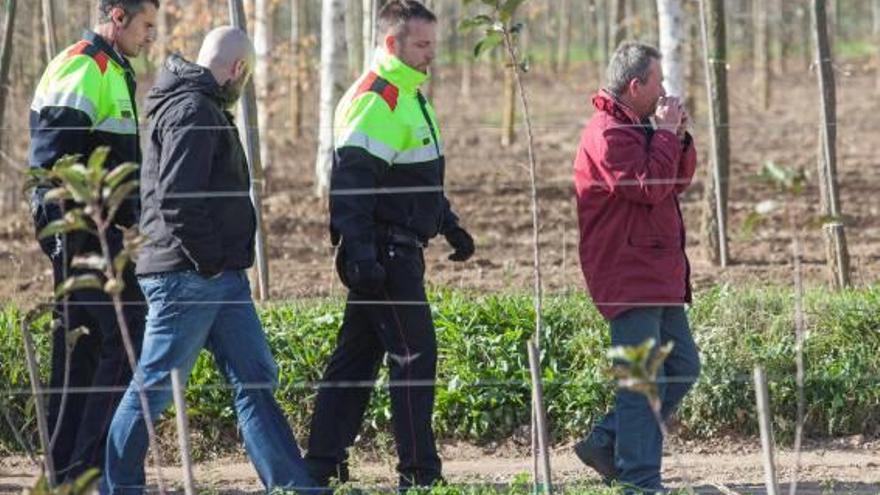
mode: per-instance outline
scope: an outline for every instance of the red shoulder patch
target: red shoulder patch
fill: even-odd
[[[93,56],[99,67],[102,74],[106,72],[109,60],[109,56],[102,51],[100,51]]]
[[[86,50],[91,44],[87,41],[81,40],[70,48],[68,54],[70,56],[84,54]]]
[[[398,88],[379,76],[375,72],[370,72],[358,87],[355,98],[367,92],[373,92],[381,96],[388,105],[392,112],[395,110],[398,102],[399,94]]]
[[[109,56],[104,52],[86,40],[81,40],[71,47],[67,53],[68,57],[79,55],[86,55],[92,57],[97,63],[102,74],[106,72],[109,61]]]

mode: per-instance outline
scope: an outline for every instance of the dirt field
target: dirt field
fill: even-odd
[[[684,487],[690,484],[700,493],[730,495],[730,490],[739,493],[765,493],[761,456],[757,445],[728,440],[718,444],[677,444],[670,447],[664,459],[664,477],[669,487]],[[812,445],[802,454],[798,494],[826,494],[835,493],[861,495],[880,495],[880,445],[851,440]],[[442,449],[445,476],[451,482],[458,484],[508,484],[519,474],[531,472],[532,460],[525,452],[505,451],[501,453],[466,445],[444,445]],[[261,493],[261,486],[254,470],[245,458],[227,458],[196,466],[196,480],[201,488],[214,490],[223,494]],[[580,464],[567,446],[554,451],[552,461],[554,480],[556,484],[599,482],[594,473]],[[393,461],[378,462],[373,459],[356,459],[353,468],[354,485],[365,487],[395,487]],[[0,459],[0,493],[20,493],[21,489],[33,483],[34,467],[27,459],[19,458]],[[788,484],[795,461],[791,452],[785,451],[778,458],[780,483]],[[178,468],[165,468],[162,475],[178,488],[182,475]]]
[[[434,87],[449,164],[447,191],[464,224],[476,236],[478,251],[474,261],[459,266],[447,261],[448,247],[440,239],[428,250],[430,283],[478,290],[529,289],[531,273],[531,223],[524,138],[508,150],[499,146],[500,99],[497,88],[490,84],[488,71],[480,77],[472,99],[459,96],[459,75],[442,71]],[[683,198],[694,280],[698,288],[717,282],[744,284],[789,281],[789,232],[780,212],[749,236],[743,235],[743,223],[758,202],[771,198],[771,189],[750,179],[768,159],[787,166],[802,167],[816,175],[817,123],[815,76],[807,72],[786,75],[785,80],[777,79],[773,107],[761,112],[751,98],[750,74],[733,67],[731,76],[732,142],[731,214],[730,223],[732,266],[722,271],[709,265],[700,247],[699,230],[706,162],[702,159],[699,180]],[[294,144],[284,123],[285,110],[268,136],[275,152],[270,166],[271,186],[265,202],[273,300],[339,293],[340,289],[331,268],[331,253],[327,232],[326,200],[313,197],[314,125],[307,127],[307,135]],[[548,77],[545,70],[530,75],[527,82],[535,114],[537,155],[539,159],[543,260],[547,289],[582,288],[577,256],[577,231],[570,167],[582,124],[591,113],[589,97],[595,87],[595,74],[584,67],[565,76]],[[839,166],[843,210],[849,219],[847,232],[856,283],[872,283],[880,272],[880,197],[876,193],[880,177],[875,148],[880,122],[880,99],[872,96],[873,79],[859,64],[839,67]],[[36,247],[25,208],[0,220],[0,301],[32,299],[49,293],[50,277],[48,264]],[[825,281],[824,253],[818,228],[807,231],[806,268],[811,284]],[[694,131],[702,156],[709,150],[704,116],[698,113]],[[810,187],[800,208],[817,217],[818,191]],[[696,94],[698,108],[703,107],[703,97]]]

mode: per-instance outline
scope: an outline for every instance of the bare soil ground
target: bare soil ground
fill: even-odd
[[[700,493],[730,495],[731,490],[737,493],[765,493],[761,454],[757,442],[750,444],[728,439],[717,443],[676,443],[670,446],[664,458],[664,478],[669,487],[693,486]],[[833,494],[880,495],[880,445],[848,440],[810,445],[802,454],[798,478],[800,494]],[[448,444],[442,447],[445,477],[454,484],[508,485],[518,475],[531,472],[532,462],[527,453],[513,449],[491,450],[468,445]],[[196,465],[196,479],[200,488],[223,494],[242,494],[261,493],[261,485],[251,465],[242,457],[229,457]],[[366,488],[393,488],[396,483],[392,458],[387,456],[381,461],[373,455],[356,456],[353,466],[354,485]],[[582,465],[567,446],[554,450],[552,457],[554,481],[558,484],[601,482],[594,472]],[[0,458],[0,493],[20,493],[22,489],[33,484],[36,470],[31,462],[24,458]],[[780,484],[788,485],[796,461],[791,451],[785,450],[778,457]],[[163,468],[163,477],[179,488],[183,476],[178,466]],[[149,476],[152,481],[155,472],[150,470]]]
[[[526,290],[531,286],[531,223],[525,138],[509,148],[500,147],[500,89],[486,70],[476,81],[473,98],[461,97],[458,73],[442,70],[432,90],[442,125],[448,159],[448,193],[463,222],[476,237],[478,248],[474,261],[459,265],[447,261],[448,246],[439,238],[428,251],[428,281],[438,286],[467,288],[479,291]],[[818,191],[815,177],[818,134],[815,76],[805,71],[777,78],[772,106],[764,112],[751,96],[750,74],[734,66],[731,75],[731,144],[730,221],[732,266],[721,271],[708,263],[699,234],[707,160],[702,159],[698,179],[682,199],[696,287],[722,282],[737,284],[789,283],[790,233],[781,211],[749,235],[744,235],[744,222],[757,203],[772,197],[772,189],[751,179],[767,160],[812,171],[811,184],[802,201],[794,205],[801,218],[818,217]],[[273,300],[339,294],[341,290],[332,269],[332,250],[328,241],[326,201],[313,195],[313,168],[315,144],[314,108],[308,108],[306,135],[295,142],[290,135],[286,110],[277,112],[275,124],[267,134],[274,153],[269,163],[270,185],[265,203]],[[539,160],[543,260],[546,286],[550,291],[583,287],[577,256],[578,233],[571,180],[571,165],[582,125],[592,112],[589,99],[596,86],[596,73],[582,66],[566,75],[551,76],[542,70],[528,75],[527,84],[535,114],[537,156]],[[843,210],[848,219],[847,232],[856,284],[875,281],[880,270],[880,195],[876,194],[880,178],[875,143],[880,132],[880,98],[872,97],[874,78],[861,64],[839,67],[839,171]],[[25,207],[0,219],[0,301],[19,300],[28,302],[49,293],[51,278],[48,264],[35,244]],[[820,228],[807,230],[806,267],[808,283],[819,284],[827,279]],[[703,158],[709,148],[703,97],[696,94],[698,110],[693,131]]]

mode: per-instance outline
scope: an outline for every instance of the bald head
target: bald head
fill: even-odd
[[[210,31],[204,40],[200,50],[197,63],[211,70],[217,80],[221,85],[230,79],[234,79],[242,69],[246,69],[249,73],[254,64],[255,56],[255,51],[252,43],[244,31],[230,26],[223,26]]]

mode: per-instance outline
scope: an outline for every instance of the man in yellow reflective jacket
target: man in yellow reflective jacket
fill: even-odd
[[[111,151],[105,166],[111,168],[125,162],[140,163],[137,107],[135,103],[135,76],[127,58],[139,55],[153,39],[159,0],[99,0],[92,5],[99,11],[99,22],[93,31],[86,31],[80,41],[65,49],[50,62],[37,87],[30,110],[31,140],[29,154],[29,166],[50,170],[58,159],[66,155],[79,155],[85,159],[99,146],[109,146]],[[58,390],[67,382],[71,388],[94,387],[124,387],[130,381],[131,373],[114,311],[106,295],[99,290],[81,290],[58,302],[55,309],[50,387]],[[63,408],[61,394],[53,394],[49,401],[49,427],[57,439],[51,454],[59,481],[73,479],[86,470],[103,466],[107,429],[121,394],[99,390],[68,394]],[[102,252],[97,238],[84,231],[41,239],[41,247],[52,263],[55,285],[78,272],[70,264],[75,256]],[[144,299],[134,276],[133,266],[125,270],[125,317],[139,351],[145,319]],[[31,207],[37,233],[50,222],[63,218],[65,210],[76,206],[43,201],[48,188],[38,187],[31,197]],[[126,228],[136,224],[139,214],[139,202],[134,194],[119,210],[113,222]],[[107,232],[111,253],[114,257],[123,247],[122,230],[114,226]],[[69,332],[83,326],[89,333],[79,338],[68,357],[67,340]],[[69,377],[65,381],[65,363],[69,360]]]
[[[431,423],[437,360],[437,341],[425,293],[423,249],[431,239],[441,233],[455,250],[449,259],[462,263],[474,253],[474,242],[453,213],[443,190],[445,162],[441,137],[434,110],[418,89],[427,79],[436,44],[436,16],[416,0],[390,0],[379,13],[379,45],[371,70],[364,74],[341,99],[335,118],[335,153],[331,179],[330,209],[332,241],[338,246],[337,266],[340,277],[350,291],[336,349],[328,365],[317,397],[306,458],[313,478],[324,485],[332,478],[347,480],[347,449],[354,443],[372,388],[363,384],[375,381],[383,355],[389,355],[393,428],[397,446],[400,487],[429,486],[441,479],[441,468]],[[356,382],[352,387],[338,382]]]

